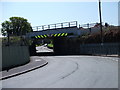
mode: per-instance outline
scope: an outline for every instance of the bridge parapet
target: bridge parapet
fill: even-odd
[[[72,21],[70,22],[66,22],[53,24],[45,25],[37,26],[33,27],[33,31],[38,31],[47,30],[51,29],[49,30],[54,29],[64,28],[77,27],[77,21]]]

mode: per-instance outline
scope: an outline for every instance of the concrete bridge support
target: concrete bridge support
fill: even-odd
[[[55,38],[53,39],[54,49],[54,53],[60,55],[65,55],[78,54],[80,53],[79,44],[79,42],[78,44],[75,38],[62,37],[58,37],[60,38]]]

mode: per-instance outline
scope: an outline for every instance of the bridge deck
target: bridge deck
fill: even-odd
[[[30,38],[32,37],[37,38],[41,38],[39,37],[44,38],[42,37],[47,38],[48,38],[52,36],[58,36],[56,37],[67,36],[69,35],[73,37],[75,36],[78,36],[86,34],[90,34],[95,33],[100,31],[100,27],[98,26],[97,28],[95,23],[91,24],[79,25],[79,27],[77,27],[77,21],[73,21],[71,22],[58,23],[56,24],[44,25],[33,27],[33,32],[28,33],[27,32],[26,37]],[[88,27],[86,28],[81,28],[83,27]]]

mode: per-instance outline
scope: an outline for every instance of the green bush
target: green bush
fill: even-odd
[[[28,40],[22,37],[18,36],[10,36],[9,39],[9,45],[30,45],[32,42],[32,40]],[[3,37],[2,40],[2,46],[4,46],[8,45],[8,38],[7,37]]]
[[[53,48],[53,44],[49,44],[46,46]]]
[[[113,26],[115,27],[111,26],[113,27],[109,27],[107,31],[105,30],[103,30],[103,43],[117,42],[120,42],[120,29],[119,31],[120,27]],[[93,34],[80,36],[78,39],[79,42],[83,44],[84,43],[101,43],[101,32],[97,32],[99,33],[95,33]]]

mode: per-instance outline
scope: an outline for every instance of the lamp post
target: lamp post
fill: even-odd
[[[103,32],[102,27],[102,23],[101,10],[101,1],[99,0],[99,11],[100,21],[100,25],[101,37],[101,44],[103,44]]]

